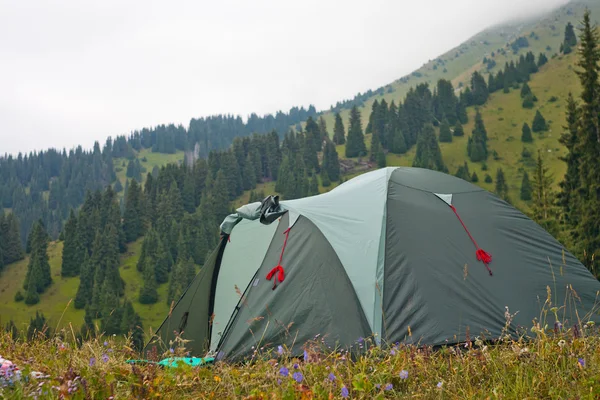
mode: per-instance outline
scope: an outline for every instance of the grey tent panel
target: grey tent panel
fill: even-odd
[[[370,332],[369,324],[361,308],[351,283],[334,250],[314,224],[304,217],[300,217],[290,231],[282,262],[285,272],[285,280],[273,288],[273,282],[265,279],[270,270],[278,264],[285,239],[284,231],[288,229],[287,214],[281,221],[263,264],[256,274],[259,284],[249,286],[238,311],[219,350],[218,357],[233,360],[252,354],[255,348],[275,348],[279,345],[285,345],[292,349],[292,354],[302,355],[302,345],[319,334],[328,345],[355,343],[359,338],[368,336]]]
[[[566,264],[559,274],[559,267],[562,263],[563,247],[544,230],[510,205],[485,191],[466,191],[453,196],[453,202],[460,216],[479,246],[491,254],[493,277],[488,274],[483,263],[477,260],[474,245],[455,214],[435,194],[390,182],[388,199],[387,238],[388,244],[386,253],[384,309],[385,338],[390,341],[418,342],[428,344],[454,343],[466,339],[467,329],[471,337],[480,334],[498,338],[506,322],[505,317],[506,306],[510,313],[517,313],[508,332],[514,332],[517,326],[530,327],[534,317],[539,317],[549,286],[554,294],[554,305],[562,306],[567,299],[566,285],[571,284],[583,301],[576,305],[581,316],[595,312],[598,282],[571,254],[565,253]],[[574,309],[566,308],[563,322],[576,323]],[[409,327],[413,337],[407,336]],[[551,266],[555,267],[554,275]]]

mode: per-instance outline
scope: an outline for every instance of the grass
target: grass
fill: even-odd
[[[502,338],[495,344],[486,344],[475,338],[460,346],[449,346],[433,352],[432,348],[398,345],[386,348],[371,346],[357,358],[351,359],[343,352],[324,351],[320,343],[307,344],[307,359],[288,356],[284,347],[281,356],[271,352],[258,352],[251,363],[233,365],[220,362],[210,366],[192,367],[184,364],[174,368],[166,368],[155,365],[128,365],[126,360],[140,357],[120,340],[101,337],[78,345],[74,343],[71,331],[65,330],[57,337],[36,339],[29,342],[22,339],[14,340],[7,334],[0,334],[1,355],[16,364],[21,371],[21,379],[3,383],[0,377],[0,395],[17,399],[35,397],[40,399],[53,398],[154,398],[175,399],[186,398],[209,399],[337,399],[345,397],[359,399],[392,399],[396,398],[435,399],[568,398],[591,399],[600,397],[600,339],[596,326],[586,325],[580,334],[554,327],[538,327],[532,338]],[[183,356],[186,350],[178,342],[174,347],[174,356]],[[34,371],[42,372],[47,377],[25,379]],[[168,353],[152,355],[151,360],[159,360],[173,355]]]
[[[135,155],[140,161],[142,167],[146,169],[146,172],[142,173],[142,183],[145,183],[146,174],[153,171],[151,170],[156,166],[160,168],[161,167],[168,164],[182,162],[184,157],[184,151],[178,151],[173,154],[154,153],[151,149],[142,149]],[[114,158],[113,162],[116,172],[117,179],[121,181],[122,186],[125,187],[127,166],[129,160],[125,158]],[[124,190],[118,194],[122,197],[124,194]]]

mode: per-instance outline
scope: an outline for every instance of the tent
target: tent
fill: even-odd
[[[362,338],[373,337],[378,345],[400,342],[435,346],[464,341],[479,335],[494,339],[505,333],[516,335],[521,327],[530,328],[534,320],[547,317],[550,327],[554,322],[554,314],[541,311],[557,306],[559,319],[565,327],[598,318],[597,296],[600,284],[583,265],[546,231],[511,205],[490,192],[459,178],[431,170],[416,168],[390,167],[369,172],[347,181],[329,192],[311,197],[286,201],[270,196],[263,201],[243,206],[222,222],[220,243],[145,348],[165,346],[178,335],[185,339],[192,355],[214,355],[217,360],[240,360],[252,355],[255,350],[287,346],[293,354],[303,355],[303,344],[319,336],[328,346],[341,348],[353,346]]]

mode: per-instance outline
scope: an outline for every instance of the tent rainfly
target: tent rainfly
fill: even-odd
[[[213,355],[218,360],[241,360],[253,355],[254,349],[286,346],[295,355],[303,355],[303,345],[318,336],[334,349],[355,346],[359,338],[374,337],[378,346],[399,342],[434,346],[462,342],[479,335],[491,340],[505,333],[516,335],[520,327],[531,327],[533,321],[544,317],[542,310],[557,306],[563,326],[579,324],[583,320],[599,320],[597,297],[600,283],[583,265],[544,229],[496,195],[454,176],[419,168],[388,167],[360,175],[323,194],[305,198],[279,202],[277,197],[269,196],[264,201],[245,205],[222,221],[220,243],[144,349],[167,348],[176,335],[186,339],[192,356]],[[513,316],[507,323],[507,312]]]

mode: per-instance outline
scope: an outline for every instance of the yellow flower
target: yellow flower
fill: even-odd
[[[217,382],[221,382],[221,378],[220,377],[215,375],[214,377],[214,381]]]

